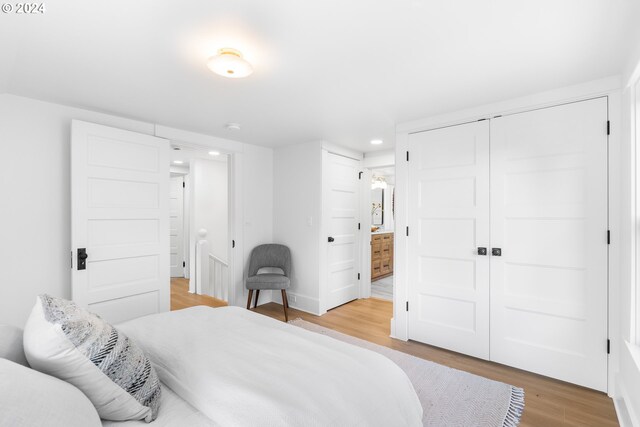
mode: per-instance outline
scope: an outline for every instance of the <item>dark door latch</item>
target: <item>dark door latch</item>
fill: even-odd
[[[77,251],[77,270],[85,270],[86,268],[86,260],[88,256],[86,252],[86,248],[79,248]]]
[[[492,256],[501,256],[501,248],[492,248]]]
[[[328,242],[330,242],[330,243],[335,241],[336,240],[332,237],[328,237]]]
[[[481,256],[486,256],[487,254],[487,248],[485,247],[478,247],[477,250],[477,254]]]

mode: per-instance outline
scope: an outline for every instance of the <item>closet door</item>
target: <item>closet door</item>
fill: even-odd
[[[489,121],[482,121],[413,134],[409,138],[409,271],[409,338],[485,359],[489,357],[489,256],[478,254],[478,247],[488,247],[489,241]]]
[[[491,247],[501,249],[501,256],[491,256],[491,360],[603,391],[607,390],[607,143],[607,98],[599,98],[497,118],[491,121]]]

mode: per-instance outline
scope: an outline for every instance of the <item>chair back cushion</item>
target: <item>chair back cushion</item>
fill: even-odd
[[[282,269],[286,277],[290,277],[291,269],[291,257],[289,248],[286,246],[278,244],[263,244],[253,249],[250,260],[248,275],[250,277],[256,275],[261,268],[267,267],[278,268]]]

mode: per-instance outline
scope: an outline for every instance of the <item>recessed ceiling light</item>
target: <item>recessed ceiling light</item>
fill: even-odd
[[[229,78],[241,78],[249,76],[253,71],[251,64],[245,60],[240,52],[234,49],[228,48],[224,48],[219,50],[217,55],[210,57],[207,63],[208,68],[216,74]]]
[[[225,125],[226,129],[231,130],[240,130],[240,125],[239,123],[235,123],[231,122],[232,123],[228,123]]]
[[[173,163],[176,164],[182,164],[185,163],[181,160],[174,160]]]
[[[377,139],[375,139],[370,141],[370,143],[373,145],[379,145],[383,143],[383,140]]]
[[[216,151],[209,151],[209,153],[208,154],[212,156],[216,156],[220,155],[220,152]]]

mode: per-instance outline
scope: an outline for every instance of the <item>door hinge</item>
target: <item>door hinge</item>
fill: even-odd
[[[407,225],[406,230],[406,236],[409,236],[409,228]]]
[[[361,228],[361,223],[358,223],[358,230],[362,229]]]
[[[406,154],[406,161],[409,162],[409,151],[407,151]]]
[[[406,310],[408,313],[409,309],[409,303],[410,302],[406,301]]]
[[[183,262],[183,268],[187,267],[186,266],[186,262],[184,260]]]
[[[610,230],[607,230],[607,244],[610,245],[611,241],[611,239]]]
[[[235,240],[232,240],[232,248],[235,248]]]
[[[607,339],[607,354],[610,354],[610,339]]]
[[[610,121],[607,121],[607,135],[610,135],[610,129],[611,131],[610,125]]]
[[[357,274],[357,279],[360,280],[360,273]]]
[[[363,172],[361,170],[358,174],[358,179],[361,180]]]

